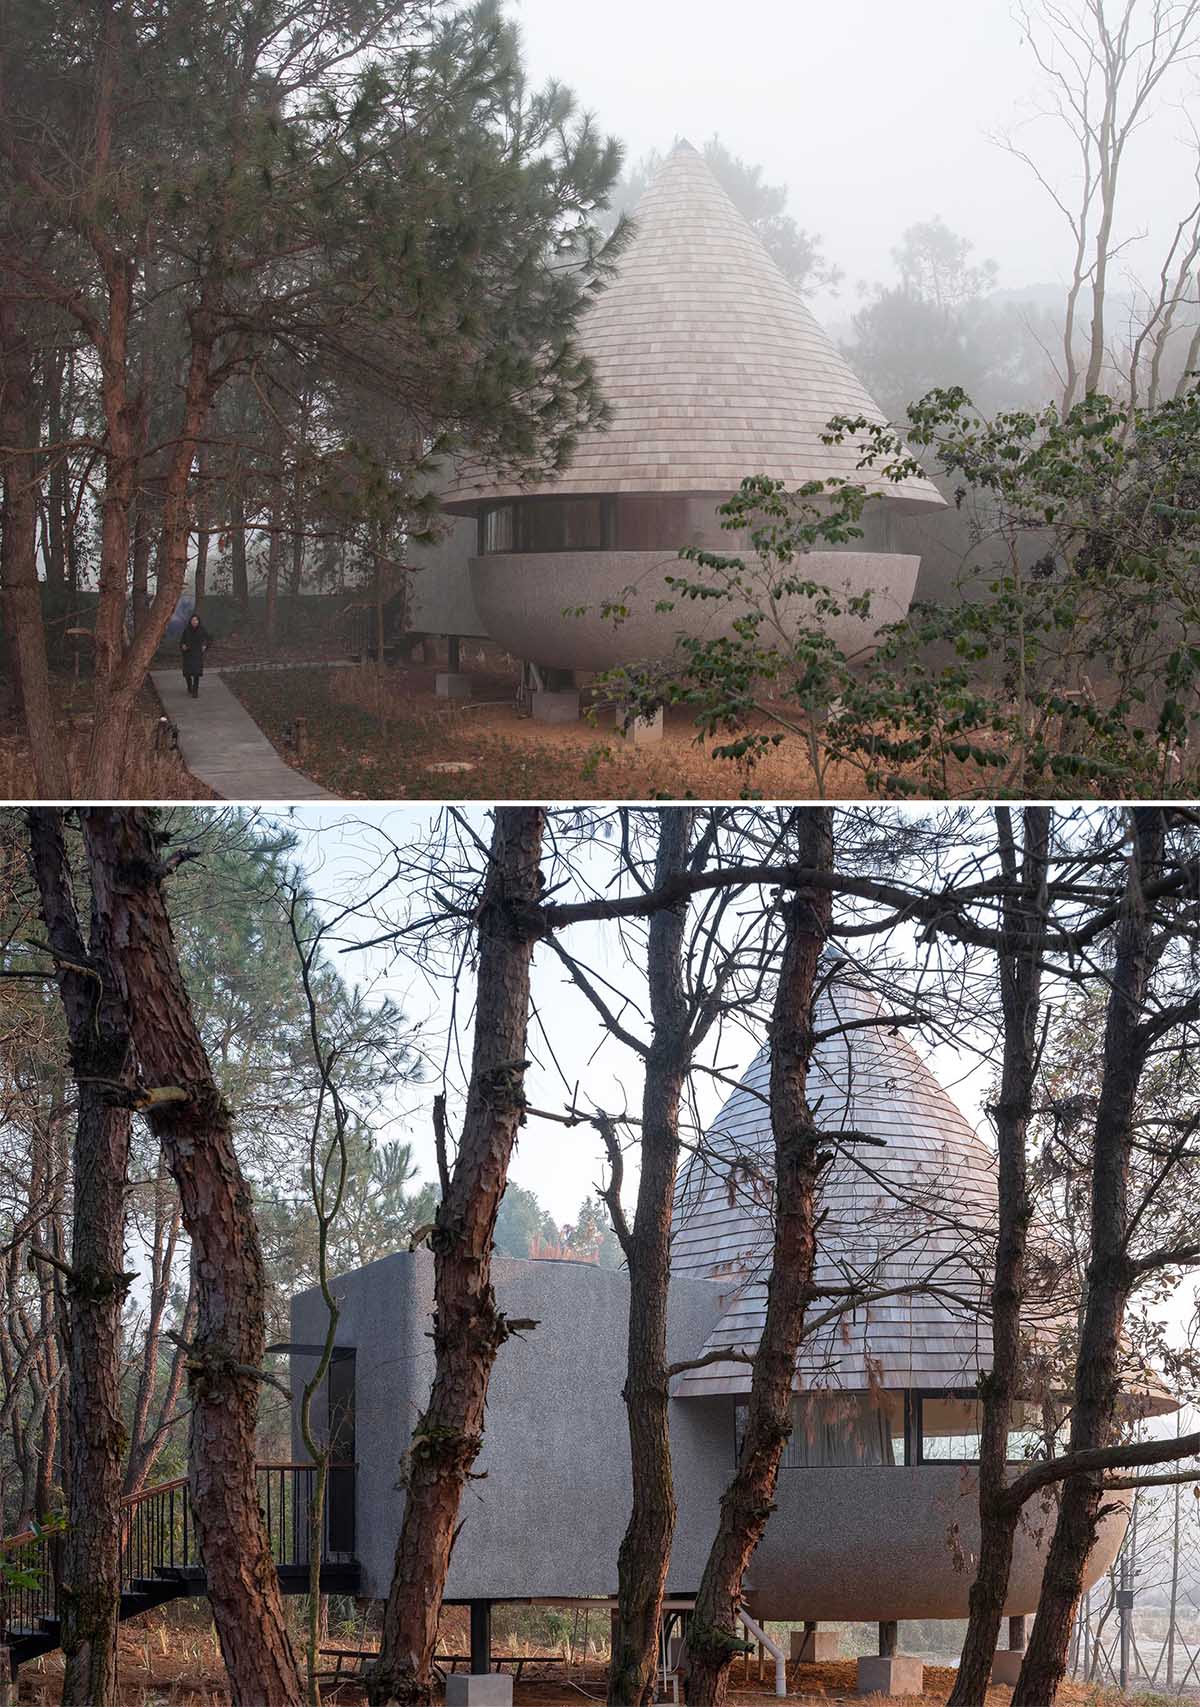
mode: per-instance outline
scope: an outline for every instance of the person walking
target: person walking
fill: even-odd
[[[191,697],[198,697],[199,684],[204,668],[204,656],[211,643],[211,636],[197,614],[193,613],[183,631],[180,639],[182,667],[188,692]]]

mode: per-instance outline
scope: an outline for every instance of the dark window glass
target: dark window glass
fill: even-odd
[[[335,1462],[349,1467],[331,1469],[329,1473],[327,1531],[329,1552],[353,1554],[355,1546],[355,1474],[353,1468],[356,1452],[355,1385],[356,1358],[352,1355],[337,1357],[330,1365],[327,1378],[329,1440]]]
[[[493,507],[484,511],[481,520],[481,554],[486,555],[513,551],[513,506],[508,504]]]
[[[676,552],[692,546],[733,555],[748,549],[748,537],[723,529],[718,511],[725,498],[720,494],[634,493],[611,496],[528,497],[486,507],[480,517],[480,549],[482,554],[507,553],[525,554],[603,550]],[[845,550],[893,550],[889,512],[883,504],[868,505],[861,522],[862,538],[845,542]]]
[[[604,512],[608,499],[581,497],[558,499],[527,500],[517,503],[516,550],[534,553],[566,551],[601,550],[605,548],[605,523]]]
[[[673,553],[688,545],[706,545],[718,550],[737,551],[739,539],[722,531],[716,509],[723,499],[718,495],[635,494],[614,496],[531,497],[485,508],[480,517],[480,549],[482,554],[509,553],[525,554],[598,550],[661,550]]]

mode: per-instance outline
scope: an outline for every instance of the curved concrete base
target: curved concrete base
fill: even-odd
[[[977,1469],[973,1466],[925,1464],[920,1466],[784,1469],[778,1479],[775,1510],[748,1571],[747,1598],[756,1619],[825,1621],[966,1618],[979,1545]],[[1035,1499],[1025,1506],[1025,1521],[1017,1531],[1005,1615],[1035,1611],[1054,1519]],[[1085,1580],[1089,1587],[1100,1579],[1117,1554],[1127,1524],[1127,1511],[1117,1511],[1103,1521]]]
[[[732,634],[734,621],[748,609],[722,600],[677,599],[667,584],[668,576],[700,578],[705,574],[673,554],[658,552],[576,552],[474,557],[469,564],[474,601],[490,636],[517,657],[558,668],[598,671],[671,657],[680,634],[705,637]],[[826,630],[848,654],[869,653],[880,627],[906,615],[916,586],[920,557],[872,552],[813,552],[795,563],[791,572],[845,598],[874,593],[869,619],[848,615],[825,621]],[[772,576],[761,561],[750,560],[754,608],[768,608]],[[811,601],[795,598],[782,601],[777,613],[782,629],[812,616]],[[602,613],[605,605],[622,605],[628,613],[621,621]],[[656,610],[658,601],[674,599],[673,610]],[[585,615],[564,614],[586,606]]]

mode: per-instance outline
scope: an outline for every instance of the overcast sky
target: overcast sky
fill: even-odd
[[[791,187],[790,211],[802,226],[822,234],[827,257],[845,269],[841,314],[855,307],[858,283],[889,277],[891,250],[908,224],[937,215],[976,244],[977,258],[997,260],[1003,288],[1062,281],[1070,267],[1069,237],[1060,217],[1028,173],[988,137],[1032,118],[1040,73],[1004,0],[738,0],[603,0],[509,0],[509,11],[522,25],[527,61],[535,81],[554,76],[569,84],[606,130],[624,140],[631,160],[684,134],[698,146],[716,130],[735,153]],[[1158,121],[1139,136],[1131,157],[1123,231],[1148,230],[1148,239],[1129,250],[1130,261],[1147,278],[1159,269],[1162,233],[1178,218],[1193,179],[1188,125],[1178,103],[1186,90],[1177,83]],[[1020,137],[1059,184],[1070,184],[1070,144],[1048,124],[1027,124]],[[829,317],[838,318],[838,307],[824,299],[814,304]]]
[[[563,1110],[578,1084],[580,1105],[638,1114],[642,1071],[627,1049],[610,1038],[552,954],[540,949],[535,955],[532,984],[535,1013],[529,1034],[530,1069],[525,1087],[531,1109]],[[352,807],[307,805],[280,815],[299,836],[299,858],[318,903],[355,904],[377,887],[384,851],[424,835],[440,807],[361,804]],[[433,1094],[439,1088],[450,1026],[450,985],[425,979],[407,960],[374,950],[330,955],[344,977],[395,999],[409,1020],[422,1026],[419,1047],[429,1065],[426,1084],[405,1088],[374,1120],[378,1141],[410,1140],[422,1180],[437,1178],[430,1112]],[[531,1116],[521,1130],[509,1177],[532,1190],[559,1225],[574,1220],[580,1204],[607,1171],[598,1137],[588,1126],[571,1129]],[[966,1040],[933,1044],[911,1031],[908,1038],[989,1147],[994,1137],[983,1107],[993,1090],[991,1067]],[[625,960],[616,931],[607,925],[583,925],[569,931],[570,949],[610,986],[637,1001],[644,986],[644,969]],[[762,1039],[736,1027],[724,1033],[713,1064],[737,1078],[751,1062]],[[692,1085],[687,1136],[714,1121],[728,1093],[702,1073]],[[470,1014],[474,991],[471,978],[464,980],[463,1042],[467,1056],[447,1073],[452,1127],[462,1115],[460,1091],[469,1070]],[[1192,1311],[1198,1289],[1188,1283],[1165,1305],[1163,1318],[1182,1328]],[[379,918],[366,916],[342,926],[341,942],[364,942],[380,930]],[[460,808],[483,838],[490,838],[490,808],[470,804]],[[625,1198],[632,1207],[638,1173],[636,1147],[628,1153]],[[393,921],[401,913],[401,897],[395,891],[378,910]],[[596,878],[606,882],[612,852],[597,849]],[[893,809],[918,816],[929,808],[914,806]],[[645,1030],[624,1015],[632,1029]]]
[[[525,1086],[530,1107],[559,1112],[569,1105],[577,1085],[579,1106],[640,1113],[642,1070],[627,1047],[612,1039],[554,956],[542,950],[535,954],[533,976],[534,1017],[530,1029],[531,1070]],[[343,904],[372,890],[387,842],[401,844],[422,834],[440,808],[364,805],[352,808],[311,806],[292,812],[287,821],[301,836],[300,855],[312,893],[320,901]],[[444,1062],[450,1023],[449,984],[427,980],[406,960],[383,950],[331,955],[342,975],[395,999],[410,1022],[422,1024],[420,1047],[429,1064],[429,1083],[402,1092],[379,1136],[409,1139],[423,1179],[436,1175],[430,1108]],[[574,1220],[580,1203],[607,1171],[598,1137],[589,1127],[569,1128],[532,1116],[522,1129],[511,1172],[514,1181],[533,1190],[559,1224]],[[636,1004],[644,992],[644,967],[627,962],[616,930],[599,924],[576,926],[569,932],[569,948],[613,991],[619,990]],[[991,1077],[972,1050],[936,1045],[930,1048],[913,1038],[971,1121],[987,1135],[981,1108]],[[758,1033],[734,1026],[721,1033],[712,1064],[736,1078],[748,1066],[762,1040]],[[693,1083],[692,1123],[702,1129],[717,1116],[728,1092],[703,1073]],[[368,916],[342,926],[347,938],[363,942],[379,933],[378,919]],[[489,808],[462,807],[482,837],[490,837]],[[597,882],[607,882],[613,855],[604,846],[596,854]],[[625,1195],[633,1202],[638,1172],[636,1151],[628,1159]],[[466,1061],[448,1071],[453,1118],[455,1090],[465,1081]],[[379,909],[394,920],[401,908],[397,891]],[[468,978],[463,991],[469,1007],[474,995]],[[645,1027],[627,1016],[630,1027],[645,1036]],[[469,1049],[469,1024],[462,1042]]]

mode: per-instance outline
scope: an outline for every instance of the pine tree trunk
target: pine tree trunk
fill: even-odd
[[[101,358],[101,399],[106,433],[105,456],[105,482],[101,505],[99,592],[93,629],[97,719],[103,721],[107,706],[109,686],[119,667],[123,653],[130,556],[132,513],[136,489],[140,411],[138,402],[130,397],[126,373],[133,284],[133,263],[119,263],[108,283],[109,304],[108,323]]]
[[[152,531],[148,492],[143,490],[136,503],[133,527],[131,583],[131,604],[133,632],[138,634],[145,626],[149,605],[149,571]]]
[[[245,501],[239,486],[235,487],[230,537],[231,587],[233,598],[244,617],[249,612],[249,594],[246,533],[247,529]]]
[[[417,1421],[403,1468],[406,1501],[383,1622],[379,1660],[366,1686],[372,1707],[432,1702],[431,1669],[442,1599],[463,1486],[480,1450],[491,1368],[509,1329],[497,1308],[491,1282],[491,1245],[512,1151],[523,1115],[530,972],[534,944],[543,930],[539,865],[545,813],[541,808],[496,808],[489,868],[478,914],[478,966],[471,1082],[457,1156],[431,1241],[435,1260],[434,1377],[428,1405]]]
[[[190,1490],[202,1563],[235,1707],[300,1707],[303,1697],[256,1489],[255,1428],[265,1337],[265,1275],[251,1195],[233,1147],[231,1115],[217,1090],[180,971],[164,894],[164,871],[151,815],[142,809],[89,808],[82,815],[89,866],[104,943],[126,1008],[142,1079],[148,1090],[184,1093],[151,1103],[148,1114],[179,1189],[184,1224],[192,1242],[197,1290],[197,1317],[188,1357]]]
[[[59,810],[35,809],[29,813],[30,848],[47,936],[56,958],[77,1097],[74,1173],[73,1242],[69,1288],[69,1504],[59,1589],[65,1669],[62,1696],[65,1707],[108,1707],[117,1701],[117,1633],[120,1598],[120,1523],[124,1437],[120,1390],[122,1313],[129,1277],[124,1272],[125,1196],[132,1116],[118,1089],[132,1083],[131,1050],[124,1009],[99,943],[95,918],[87,949],[78,923]]]
[[[40,798],[68,798],[72,793],[54,712],[47,657],[44,617],[37,568],[37,513],[33,458],[21,450],[37,444],[37,425],[33,402],[32,352],[18,325],[12,305],[0,297],[0,479],[3,483],[3,509],[0,518],[0,592],[7,649],[33,763],[35,791]]]
[[[64,524],[67,507],[67,456],[60,443],[64,439],[63,388],[65,356],[61,349],[50,349],[46,357],[46,396],[48,441],[46,582],[54,600],[54,609],[60,610],[67,583],[67,575]]]
[[[683,949],[687,902],[654,914],[649,929],[648,974],[654,1032],[644,1079],[641,1164],[635,1220],[625,1249],[629,1273],[628,1351],[624,1393],[629,1431],[632,1484],[631,1512],[618,1557],[618,1607],[608,1685],[610,1707],[654,1701],[662,1601],[676,1522],[669,1440],[669,1395],[667,1375],[667,1314],[673,1198],[678,1164],[680,1104],[688,1061],[688,1003],[683,981]],[[655,888],[662,886],[686,868],[694,814],[684,808],[660,810]]]
[[[267,646],[273,648],[277,641],[279,592],[280,578],[285,555],[284,524],[284,505],[281,490],[277,493],[277,500],[270,513],[270,528],[265,593],[265,638]]]
[[[199,439],[211,402],[210,373],[214,335],[206,312],[198,308],[191,317],[193,336],[184,391],[184,406],[168,467],[157,492],[160,521],[156,590],[141,626],[126,649],[118,643],[111,665],[97,681],[96,716],[89,756],[90,796],[101,799],[119,796],[124,779],[124,763],[138,698],[157,648],[177,607],[186,577],[190,534],[189,496],[192,467]],[[103,531],[111,524],[115,534],[108,547],[114,554],[122,532],[128,544],[128,502],[121,518],[118,492],[112,496],[112,519],[107,491]],[[97,621],[97,654],[100,658],[101,613],[105,606],[104,586]]]
[[[1024,850],[1019,872],[1008,809],[997,809],[1002,867],[1009,887],[1002,904],[1002,945],[997,956],[1004,1027],[1000,1096],[994,1112],[997,1130],[999,1229],[991,1298],[993,1356],[991,1370],[981,1383],[983,1413],[979,1477],[980,1545],[976,1575],[969,1594],[969,1618],[961,1659],[948,1707],[983,1707],[1003,1614],[1019,1512],[1008,1498],[1007,1444],[1017,1392],[1026,1278],[1027,1235],[1032,1213],[1027,1174],[1027,1130],[1032,1115],[1037,1058],[1042,968],[1048,913],[1046,877],[1051,813],[1043,808],[1027,808],[1024,814]]]
[[[775,1230],[764,1327],[755,1355],[745,1434],[735,1475],[722,1497],[719,1522],[698,1591],[683,1664],[688,1707],[721,1707],[727,1696],[732,1659],[739,1648],[738,1617],[744,1574],[772,1510],[779,1465],[792,1429],[792,1387],[816,1257],[817,1200],[820,1176],[828,1158],[806,1097],[807,1079],[814,1048],[813,1009],[822,952],[832,927],[832,891],[798,888],[790,895],[785,912],[785,940],[771,1027],[770,1111],[775,1143]],[[793,812],[794,863],[805,870],[833,869],[833,817],[829,808],[803,808]]]
[[[207,565],[211,533],[211,491],[209,482],[207,446],[200,446],[197,453],[197,482],[195,502],[196,534],[196,562],[194,580],[194,606],[198,611],[206,595]]]
[[[1111,1445],[1119,1396],[1120,1338],[1133,1275],[1127,1248],[1129,1171],[1138,1093],[1151,1042],[1144,1026],[1154,952],[1152,913],[1144,891],[1161,873],[1165,836],[1164,812],[1157,808],[1135,808],[1131,814],[1134,846],[1116,937],[1116,953],[1107,1008],[1101,1084],[1093,1138],[1091,1244],[1087,1275],[1087,1298],[1076,1363],[1069,1452]],[[1064,1484],[1030,1642],[1013,1697],[1013,1707],[1042,1707],[1053,1700],[1065,1675],[1070,1635],[1103,1500],[1100,1475],[1073,1476]]]

